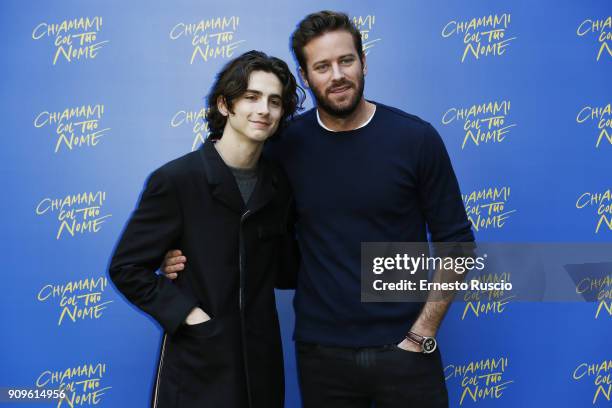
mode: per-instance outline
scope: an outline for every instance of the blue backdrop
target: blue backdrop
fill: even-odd
[[[0,388],[67,387],[70,400],[53,406],[147,407],[161,338],[159,325],[125,301],[109,283],[106,270],[110,254],[151,170],[197,147],[206,136],[202,103],[214,76],[228,59],[250,49],[258,49],[287,60],[296,71],[287,40],[296,23],[308,13],[324,8],[349,12],[362,32],[369,67],[365,96],[417,115],[435,125],[447,143],[478,241],[565,242],[608,242],[612,240],[612,114],[611,110],[612,4],[606,0],[486,1],[285,1],[56,1],[4,1],[0,7],[0,32],[3,39],[1,105],[4,144],[0,151],[5,188],[1,202],[5,255],[0,312],[3,330],[0,340]],[[505,407],[570,407],[611,406],[612,394],[610,336],[612,332],[612,293],[594,285],[601,299],[591,303],[526,303],[483,299],[453,305],[439,335],[452,406]],[[292,340],[292,292],[277,292],[286,355],[287,407],[299,406]]]

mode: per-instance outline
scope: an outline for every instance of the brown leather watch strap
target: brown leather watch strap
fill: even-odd
[[[417,344],[422,346],[425,339],[425,337],[417,334],[411,331],[409,331],[406,336],[406,340],[407,339]]]

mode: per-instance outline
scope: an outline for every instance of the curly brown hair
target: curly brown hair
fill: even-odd
[[[253,50],[247,52],[228,62],[218,74],[207,98],[208,109],[206,114],[210,135],[214,139],[220,139],[227,121],[227,117],[221,114],[217,106],[218,97],[224,98],[228,110],[233,114],[233,102],[244,94],[248,87],[248,83],[251,73],[255,71],[263,71],[276,75],[282,84],[282,96],[281,94],[283,112],[279,126],[279,130],[283,128],[291,118],[295,115],[296,111],[302,109],[302,104],[305,98],[305,94],[302,88],[298,86],[295,78],[284,61],[278,58],[266,55],[262,52]]]

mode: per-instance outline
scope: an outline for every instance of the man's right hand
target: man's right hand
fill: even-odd
[[[207,321],[211,320],[210,316],[200,308],[196,307],[191,311],[185,320],[186,325],[194,325],[206,322]]]
[[[165,256],[160,269],[166,277],[172,280],[176,279],[178,277],[178,273],[184,269],[186,258],[179,249],[175,249],[167,252]]]

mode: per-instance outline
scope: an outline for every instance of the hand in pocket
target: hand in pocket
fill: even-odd
[[[190,312],[185,321],[186,324],[191,326],[207,322],[207,321],[211,320],[210,316],[200,308],[196,307]]]

